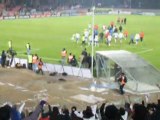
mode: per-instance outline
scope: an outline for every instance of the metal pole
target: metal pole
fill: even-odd
[[[94,22],[95,18],[93,17],[95,17],[94,13],[95,9],[95,6],[93,6],[92,10],[93,8],[92,17],[92,61],[91,66],[92,76],[93,78],[93,66],[94,68],[93,63],[94,59],[93,61],[94,51]]]

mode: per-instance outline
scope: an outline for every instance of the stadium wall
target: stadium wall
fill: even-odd
[[[42,13],[44,12],[38,12],[33,14],[21,15],[17,15],[13,16],[13,15],[2,16],[1,15],[0,20],[8,20],[21,19],[42,18],[52,17],[69,16],[86,16],[86,15],[88,16],[92,14],[92,12],[85,9],[86,10],[68,10],[56,12],[57,13],[48,12]],[[105,15],[110,14],[115,15],[119,14],[130,15],[138,15],[155,16],[159,16],[160,14],[160,10],[146,9],[120,9],[104,8],[96,8],[95,13],[97,15]]]

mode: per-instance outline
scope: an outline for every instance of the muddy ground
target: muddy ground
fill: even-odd
[[[88,105],[98,104],[99,105],[103,102],[110,104],[124,105],[124,102],[128,102],[132,103],[135,102],[139,102],[142,100],[146,100],[144,95],[135,95],[127,93],[123,94],[125,95],[120,95],[118,90],[111,90],[107,89],[100,92],[90,90],[90,87],[92,83],[92,79],[87,79],[78,77],[70,76],[63,76],[60,74],[55,75],[57,76],[49,76],[49,73],[45,73],[45,75],[40,75],[26,69],[6,68],[1,68],[0,66],[0,103],[1,105],[6,102],[9,102],[13,104],[19,104],[25,101],[26,103],[25,107],[33,107],[38,104],[39,101],[43,99],[47,100],[49,104],[62,106],[64,105],[70,108],[72,106],[76,106],[80,109],[83,109]],[[159,97],[160,97],[158,93],[156,94],[149,94],[149,101],[152,102],[156,102]],[[79,100],[82,98],[74,98],[72,97],[77,95],[82,95],[89,96],[90,100],[89,98],[88,101]],[[97,102],[92,101],[92,96],[101,98],[103,100],[97,100]]]

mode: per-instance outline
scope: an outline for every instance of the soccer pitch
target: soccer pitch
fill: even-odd
[[[82,37],[83,32],[88,26],[89,23],[92,23],[92,16],[77,16],[73,17],[59,17],[51,18],[29,19],[5,20],[0,21],[0,50],[8,50],[8,41],[12,39],[13,45],[13,49],[17,51],[17,56],[23,58],[28,58],[24,53],[26,52],[25,44],[29,42],[31,44],[32,54],[37,53],[41,57],[42,57],[45,62],[56,63],[60,60],[61,56],[61,52],[62,48],[66,48],[68,53],[72,52],[76,57],[78,59],[84,47],[81,47],[81,41],[78,45],[76,42],[71,41],[72,34],[79,32]],[[120,18],[127,17],[127,25],[123,25],[123,30],[129,30],[129,36],[132,32],[134,34],[143,31],[145,35],[144,37],[144,41],[139,43],[138,45],[128,45],[130,38],[128,40],[124,40],[122,44],[118,42],[115,44],[113,39],[110,48],[104,43],[100,43],[100,46],[94,48],[94,51],[99,50],[120,50],[118,49],[127,50],[136,53],[155,66],[160,70],[160,46],[159,48],[160,42],[160,16],[149,16],[119,15]],[[95,22],[99,27],[99,32],[101,31],[102,25],[109,25],[112,20],[115,24],[118,17],[117,15],[105,15],[101,16],[95,16]],[[91,53],[91,47],[86,45],[87,51]],[[118,23],[116,27],[119,27]]]

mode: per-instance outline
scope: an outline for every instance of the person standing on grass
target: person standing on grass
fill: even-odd
[[[10,65],[11,67],[14,59],[14,63],[15,62],[14,58],[17,53],[13,50],[10,51],[11,58],[10,63]]]
[[[104,35],[103,30],[102,32],[100,32],[99,36],[99,40],[102,44],[103,43],[103,39]]]
[[[6,54],[4,50],[3,49],[1,56],[1,66],[4,67],[5,67],[6,59]]]
[[[77,66],[78,65],[77,60],[74,54],[73,57],[71,61],[71,65],[73,66]]]
[[[32,70],[32,60],[33,56],[29,54],[28,57],[28,69]]]
[[[127,18],[124,18],[124,24],[126,25],[127,22]]]
[[[94,44],[95,46],[99,46],[99,40],[98,35],[96,35],[94,40]]]
[[[140,39],[140,35],[137,33],[135,36],[136,45],[137,45]]]
[[[33,54],[32,61],[32,69],[35,73],[37,71],[37,67],[38,55],[36,53],[34,56]]]
[[[127,40],[128,36],[128,31],[126,29],[123,34],[124,34],[124,39]]]
[[[118,32],[115,32],[113,35],[115,42],[116,43],[118,39]]]
[[[67,60],[68,64],[71,64],[71,61],[73,58],[72,52],[71,54],[70,52]]]
[[[119,31],[122,32],[123,28],[122,29],[122,25],[119,26]]]
[[[129,45],[132,44],[134,44],[134,34],[131,34],[130,36],[130,40]]]
[[[80,34],[78,33],[75,34],[76,43],[78,44],[78,43],[80,39]]]
[[[143,31],[139,33],[141,42],[143,41],[144,37],[144,32]]]
[[[110,46],[111,46],[111,43],[112,37],[109,33],[107,40],[107,45]]]
[[[11,53],[12,49],[12,40],[9,40],[8,43],[9,50]]]
[[[61,63],[62,65],[66,64],[66,60],[67,52],[65,48],[63,48],[61,52]]]
[[[121,44],[124,37],[124,35],[121,31],[118,35],[118,37]]]
[[[43,65],[42,57],[41,59],[40,57],[38,64],[38,69],[37,73],[40,73],[41,72],[42,76],[44,74],[42,69]]]
[[[30,55],[31,48],[30,43],[27,43],[26,46],[27,51],[27,55]]]

